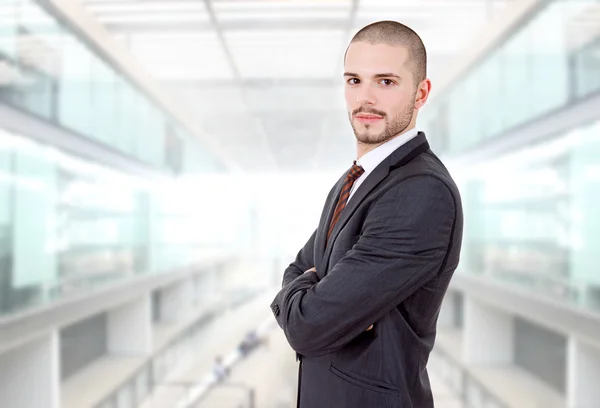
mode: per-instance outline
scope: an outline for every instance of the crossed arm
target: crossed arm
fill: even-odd
[[[284,272],[282,287],[285,287],[312,267],[314,267],[314,248],[317,231],[315,230],[303,248],[299,252],[295,260]]]
[[[302,273],[309,268],[309,256],[305,256],[287,269],[284,278],[284,286],[272,303],[278,323],[283,330],[292,348],[303,355],[314,356],[330,353],[344,346],[429,281],[437,276],[444,262],[450,241],[456,213],[456,205],[448,188],[438,178],[422,175],[403,181],[386,192],[371,209],[363,227],[363,233],[355,246],[319,281],[316,273]]]

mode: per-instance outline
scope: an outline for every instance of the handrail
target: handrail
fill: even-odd
[[[234,386],[234,384],[220,381],[212,374],[207,375],[204,380],[191,390],[192,394],[191,396],[188,394],[177,403],[176,408],[195,408],[202,400],[208,396],[211,390],[220,385],[227,385]],[[242,356],[239,350],[237,349],[228,355],[224,362],[225,368],[229,369],[233,368],[236,364],[242,360]],[[263,338],[266,334],[275,324],[275,320],[271,317],[266,320],[257,328],[256,333],[258,338]],[[254,391],[244,385],[243,386],[249,389],[250,396],[249,397],[252,405],[254,398]]]
[[[500,399],[486,386],[480,381],[473,376],[469,374],[468,370],[454,357],[449,353],[439,348],[435,348],[432,353],[435,358],[439,358],[445,363],[451,365],[453,370],[458,371],[460,378],[459,384],[455,384],[448,378],[443,378],[443,374],[436,371],[436,375],[441,376],[443,381],[452,388],[458,395],[467,408],[478,408],[490,406],[497,408],[512,408]],[[476,401],[471,400],[472,389],[476,389],[476,392],[480,398]]]
[[[200,316],[181,331],[180,335],[173,339],[156,351],[153,357],[148,360],[145,364],[128,377],[108,395],[95,405],[94,408],[102,408],[117,398],[118,394],[126,387],[130,385],[138,377],[140,373],[145,371],[152,372],[152,367],[155,362],[157,357],[163,352],[182,340],[189,333],[189,328],[199,324],[203,325],[219,316],[217,311],[226,309],[220,304],[212,306],[210,310]],[[151,379],[149,389],[146,395],[138,399],[136,395],[136,406],[140,404],[147,396],[154,389],[158,386],[180,385],[181,387],[182,382],[161,382]],[[239,306],[256,298],[260,293],[251,292],[229,302],[230,307],[234,308]],[[206,376],[205,380],[195,383],[186,383],[187,386],[194,387],[202,386],[210,376]]]

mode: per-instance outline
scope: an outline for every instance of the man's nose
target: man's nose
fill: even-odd
[[[368,105],[375,105],[376,101],[375,95],[372,88],[368,86],[362,86],[357,95],[357,101],[356,101],[359,106]]]

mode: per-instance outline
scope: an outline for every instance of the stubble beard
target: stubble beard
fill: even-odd
[[[363,144],[381,144],[404,132],[411,123],[414,110],[414,104],[406,106],[406,108],[389,121],[387,114],[382,115],[385,122],[385,126],[384,130],[376,134],[371,133],[372,125],[368,124],[360,125],[366,127],[362,132],[357,129],[357,127],[352,119],[352,113],[350,116],[350,122],[357,140],[358,141]],[[379,114],[383,112],[374,112],[367,108],[357,110],[360,112]]]

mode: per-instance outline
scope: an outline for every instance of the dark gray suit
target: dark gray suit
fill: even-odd
[[[436,336],[436,324],[442,300],[459,259],[462,238],[463,218],[459,192],[447,170],[429,148],[424,133],[420,134],[396,150],[377,167],[358,188],[344,210],[326,245],[326,233],[345,175],[335,185],[328,196],[319,225],[295,260],[284,272],[283,287],[271,304],[271,309],[300,360],[298,406],[302,408],[434,408],[426,366]],[[317,272],[303,273],[315,265]],[[373,323],[374,329],[365,331]]]

